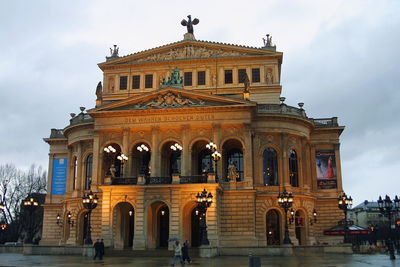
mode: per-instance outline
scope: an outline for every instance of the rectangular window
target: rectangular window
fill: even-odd
[[[205,71],[199,71],[198,74],[198,85],[205,85]]]
[[[139,89],[140,87],[140,75],[136,75],[132,76],[132,89]]]
[[[120,76],[120,90],[126,90],[127,88],[127,76]]]
[[[252,82],[260,82],[260,69],[258,68],[253,68],[252,71]]]
[[[184,72],[184,86],[191,86],[192,84],[192,72]]]
[[[246,73],[246,69],[239,69],[238,72],[238,82],[240,83],[244,83],[244,78]]]
[[[145,75],[145,88],[152,88],[153,86],[153,75],[151,74],[147,74],[149,75]]]
[[[232,84],[232,70],[225,70],[225,84]]]

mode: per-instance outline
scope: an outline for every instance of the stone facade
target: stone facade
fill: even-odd
[[[331,242],[322,234],[344,216],[337,207],[337,196],[342,190],[340,162],[339,137],[344,127],[337,125],[337,118],[319,119],[308,118],[300,103],[298,108],[286,105],[281,95],[282,88],[280,84],[282,53],[271,49],[249,47],[193,40],[185,40],[175,43],[121,57],[116,53],[98,66],[103,72],[103,85],[99,84],[96,90],[97,99],[95,107],[77,115],[71,114],[70,124],[63,129],[52,129],[51,137],[43,139],[50,145],[48,192],[45,206],[42,245],[82,245],[87,231],[87,212],[82,203],[82,195],[90,190],[97,194],[99,201],[91,216],[92,238],[104,238],[106,246],[142,250],[168,246],[168,238],[174,237],[188,241],[193,246],[199,246],[199,222],[196,195],[204,189],[213,194],[213,201],[206,214],[208,237],[212,248],[264,247],[282,244],[284,232],[284,211],[277,203],[277,195],[285,189],[294,194],[293,219],[288,231],[294,245],[308,245]],[[324,153],[330,153],[328,169],[335,159],[334,176],[318,182],[318,168]],[[212,140],[223,157],[217,161],[212,161],[206,146]],[[246,72],[250,81],[249,96],[244,95],[244,84],[240,82]],[[237,168],[238,179],[230,179],[228,169],[230,162]],[[59,166],[63,163],[67,163],[64,175]],[[117,158],[123,154],[129,158],[126,162]],[[116,151],[107,153],[104,149],[110,146]],[[318,211],[317,222],[313,218],[313,210]],[[61,214],[61,223],[56,223],[56,215]],[[69,224],[67,218],[68,211],[73,215]],[[171,149],[175,144],[182,149],[177,151]],[[177,74],[176,83],[168,83]]]

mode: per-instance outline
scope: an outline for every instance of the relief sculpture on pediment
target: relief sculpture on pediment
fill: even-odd
[[[205,104],[205,102],[201,100],[198,101],[187,98],[181,97],[183,96],[179,93],[175,94],[170,92],[166,94],[165,95],[161,94],[158,95],[157,99],[153,99],[147,102],[135,105],[135,108],[141,109],[150,108],[157,108],[172,107],[193,106],[201,106]]]
[[[190,46],[186,46],[182,48],[169,49],[170,51],[163,53],[159,53],[148,56],[144,58],[137,59],[138,62],[151,61],[173,60],[177,59],[190,58],[206,58],[219,56],[220,57],[227,56],[231,56],[248,55],[245,53],[241,53],[234,51],[228,51],[220,49],[219,50],[213,49],[209,49],[204,47]]]

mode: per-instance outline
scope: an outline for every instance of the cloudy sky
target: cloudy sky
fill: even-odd
[[[68,124],[71,112],[78,113],[80,105],[91,109],[95,104],[95,89],[98,82],[102,80],[102,73],[96,64],[104,61],[112,44],[118,44],[121,56],[181,40],[186,30],[179,22],[189,14],[200,19],[200,24],[195,27],[196,39],[260,47],[266,33],[271,34],[278,50],[284,53],[282,71],[283,96],[287,98],[286,103],[295,106],[300,102],[304,102],[307,115],[314,118],[327,118],[338,116],[340,124],[346,127],[341,137],[341,159],[344,190],[353,197],[356,204],[366,199],[375,201],[380,194],[399,195],[400,163],[399,151],[400,123],[400,70],[396,66],[400,61],[400,1],[351,1],[284,1],[280,0],[242,1],[81,1],[36,1],[2,0],[0,11],[0,114],[0,164],[11,163],[22,169],[34,164],[48,168],[48,145],[41,139],[49,136],[51,128],[63,128]]]

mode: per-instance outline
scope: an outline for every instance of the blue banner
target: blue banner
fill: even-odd
[[[66,158],[64,159],[54,159],[53,162],[52,175],[52,179],[51,194],[54,195],[64,195],[66,191],[67,171],[67,160]]]

